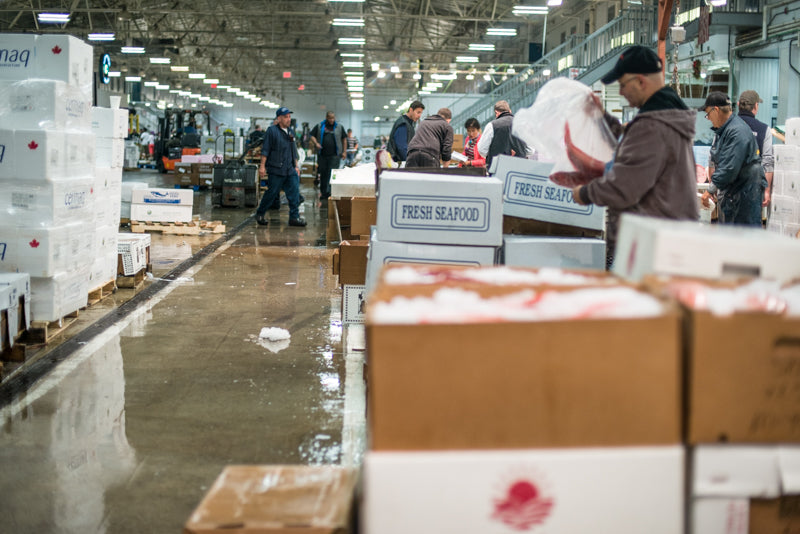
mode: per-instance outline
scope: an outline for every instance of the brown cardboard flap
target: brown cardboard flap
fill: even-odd
[[[332,274],[338,275],[340,271],[340,256],[339,249],[335,249],[332,255]]]
[[[368,242],[359,240],[352,241],[344,241],[340,244],[339,251],[339,281],[340,285],[365,285],[367,265]]]
[[[354,235],[368,235],[370,232],[370,226],[376,225],[377,217],[377,202],[375,197],[353,197],[351,200],[351,223],[350,232]]]
[[[750,500],[749,534],[788,534],[800,532],[800,494],[799,495],[785,496],[775,499],[754,499]]]

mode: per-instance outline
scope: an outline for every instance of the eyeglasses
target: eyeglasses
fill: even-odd
[[[710,117],[709,117],[712,111],[713,111],[718,108],[717,107],[713,107],[708,111],[706,112],[705,117],[708,120],[710,120]]]
[[[626,85],[632,81],[637,79],[637,76],[632,76],[623,82],[620,78],[619,83],[620,87],[619,88],[620,91],[623,90]]]

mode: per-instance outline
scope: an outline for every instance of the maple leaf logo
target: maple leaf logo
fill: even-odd
[[[36,140],[32,140],[28,145],[28,148],[31,150],[35,150],[37,149],[39,145],[34,141]]]
[[[52,52],[57,55],[61,53],[62,51],[62,49],[57,45],[56,45],[52,48]]]
[[[34,238],[33,240],[29,242],[29,245],[33,248],[37,248],[40,244],[40,242],[39,242]]]

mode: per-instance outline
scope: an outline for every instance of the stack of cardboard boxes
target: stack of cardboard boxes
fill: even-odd
[[[789,118],[786,124],[785,145],[774,145],[774,170],[772,196],[767,229],[773,232],[793,237],[800,238],[800,118]]]
[[[6,34],[3,39],[5,52],[9,51],[8,60],[0,64],[0,114],[5,129],[0,129],[0,178],[4,194],[0,199],[0,270],[7,272],[25,272],[31,275],[31,313],[33,320],[54,321],[86,305],[95,249],[95,147],[91,110],[93,72],[92,47],[73,37],[62,35]]]

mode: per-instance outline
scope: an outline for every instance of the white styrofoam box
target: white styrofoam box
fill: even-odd
[[[374,164],[351,167],[345,167],[341,169],[333,169],[330,183],[331,191],[332,198],[350,198],[354,196],[375,196],[375,173],[376,169]]]
[[[785,130],[785,144],[795,146],[800,146],[800,118],[796,117],[786,119]]]
[[[92,131],[97,137],[123,139],[128,135],[128,109],[97,107],[92,107]]]
[[[134,143],[126,140],[125,146],[123,168],[138,168],[138,164],[140,152],[140,147]]]
[[[59,272],[49,277],[31,277],[32,297],[32,317],[34,321],[55,321],[86,306],[88,302],[89,280],[89,273],[91,266],[91,259],[89,264],[79,269]]]
[[[193,206],[189,205],[141,204],[132,203],[130,207],[130,220],[135,221],[158,222],[191,222]]]
[[[784,223],[781,227],[781,233],[782,235],[796,239],[800,239],[800,223],[796,224],[790,223]]]
[[[548,178],[552,170],[553,164],[502,155],[498,156],[495,176],[503,182],[503,211],[505,215],[596,230],[604,230],[605,218],[605,208],[593,205],[581,206],[573,200],[571,189],[554,184]]]
[[[118,200],[109,204],[107,209],[103,211],[102,216],[97,217],[97,225],[109,225],[119,227],[121,217],[121,204]],[[128,204],[128,218],[130,214],[130,204]]]
[[[146,189],[150,186],[145,182],[123,181],[121,188],[121,201],[131,203],[132,201],[132,194],[133,190]]]
[[[6,322],[3,334],[9,341],[9,345],[13,346],[14,340],[17,334],[17,328],[18,314],[17,310],[18,300],[13,299],[14,291],[11,286],[0,284],[0,312],[4,312],[6,317]]]
[[[106,279],[104,278],[107,271],[106,266],[106,261],[104,257],[100,256],[94,258],[88,276],[88,285],[89,291],[99,288],[109,281],[116,278]]]
[[[763,278],[787,281],[800,276],[800,240],[794,240],[762,229],[729,225],[704,225],[697,222],[660,219],[629,214],[622,214],[617,246],[612,270],[618,276],[636,281],[648,274],[657,274],[709,278],[736,278],[744,276],[759,276]]]
[[[119,199],[121,202],[122,178],[122,169],[118,168],[104,167],[95,167],[94,171],[95,181],[95,189],[102,191],[112,191],[119,195]]]
[[[150,238],[149,234],[139,234],[119,233],[118,238],[117,251],[122,261],[124,275],[131,276],[146,267],[147,261],[147,249],[151,244]]]
[[[783,234],[782,224],[780,221],[776,221],[772,219],[768,219],[766,229],[767,231],[781,235]]]
[[[16,174],[16,160],[15,153],[16,149],[15,142],[15,134],[13,130],[4,129],[0,129],[0,178],[13,178]]]
[[[116,250],[112,253],[110,252],[104,257],[105,269],[103,277],[104,278],[109,280],[116,279],[118,267],[118,253]]]
[[[7,148],[4,159],[9,165],[0,177],[30,180],[38,180],[59,179],[70,175],[67,166],[66,141],[66,134],[62,131],[55,131],[19,129],[14,132],[14,141],[10,153]]]
[[[771,192],[772,195],[782,195],[783,193],[785,178],[786,171],[776,170],[773,173],[772,187]]]
[[[711,498],[696,498],[691,500],[691,522],[689,534],[749,534],[749,498],[723,498],[713,497]]]
[[[30,327],[31,317],[31,307],[30,302],[31,298],[30,281],[30,275],[27,273],[14,273],[0,272],[0,286],[11,286],[12,294],[11,298],[16,301],[23,300],[24,304],[24,328]],[[11,327],[18,323],[18,310],[14,309],[9,315],[9,332],[11,331]],[[14,336],[10,335],[12,342]]]
[[[13,80],[11,81],[23,80],[34,77],[36,61],[36,34],[4,34],[2,38],[2,44],[0,44],[0,80]]]
[[[50,277],[61,271],[88,269],[93,259],[91,253],[94,242],[94,225],[77,222],[73,222],[57,226],[36,228],[0,225],[0,271],[29,273],[33,277]]]
[[[800,200],[800,171],[783,171],[783,189],[781,194]]]
[[[118,226],[105,225],[103,226],[96,226],[95,231],[94,250],[93,257],[97,259],[106,256],[112,252],[117,253],[118,249]]]
[[[800,222],[800,199],[794,197],[781,195],[773,195],[771,198],[770,211],[770,220],[774,220],[777,222],[795,224]]]
[[[383,241],[460,245],[498,246],[502,244],[502,185],[498,179],[447,175],[384,171],[380,178],[380,192],[377,203],[378,208],[377,221],[378,238]]]
[[[4,193],[0,198],[0,224],[32,227],[49,226],[71,221],[92,221],[95,202],[93,195],[94,177],[68,178],[63,180],[43,182],[34,182],[26,180],[0,180],[0,188]]]
[[[800,171],[800,146],[788,145],[779,145],[773,145],[774,163],[774,170],[791,171]]]
[[[67,132],[65,140],[66,142],[66,163],[68,172],[72,175],[81,175],[94,174],[96,156],[95,147],[95,137],[93,133],[71,132]]]
[[[215,163],[215,155],[211,154],[201,154],[197,155],[183,155],[181,158],[181,162],[186,163]],[[373,197],[374,195],[374,187],[373,189]]]
[[[94,164],[98,167],[122,168],[124,161],[124,139],[102,138],[96,138],[95,143],[96,163]]]
[[[90,100],[92,96],[93,86],[93,47],[77,38],[66,34],[46,34],[37,36],[36,45],[36,77],[63,81],[74,87],[78,88]]]
[[[380,269],[383,265],[395,263],[412,263],[475,266],[489,266],[494,264],[496,253],[496,247],[445,245],[402,243],[379,240],[373,226],[368,253],[368,264],[366,278],[367,289],[371,290],[378,279]]]
[[[593,238],[583,238],[504,235],[504,264],[509,266],[532,267],[556,267],[574,269],[605,269],[606,245],[604,240]]]
[[[346,324],[362,324],[365,320],[365,312],[367,291],[365,285],[346,285],[343,286],[342,311],[342,322]]]
[[[366,532],[386,534],[439,534],[443,533],[476,534],[511,532],[546,532],[550,534],[595,533],[634,534],[679,534],[683,532],[684,511],[683,482],[684,452],[680,446],[669,447],[540,449],[496,451],[367,452],[364,463],[364,501],[362,507],[362,522]]]
[[[149,189],[134,189],[131,194],[131,204],[162,205],[176,205],[189,206],[193,205],[194,191],[190,189],[174,189],[153,188]]]
[[[5,124],[12,125],[16,129],[40,129],[61,130],[68,129],[87,133],[91,133],[91,97],[87,97],[78,89],[59,81],[35,79],[11,83],[3,91],[6,100],[0,102],[0,116]]]

